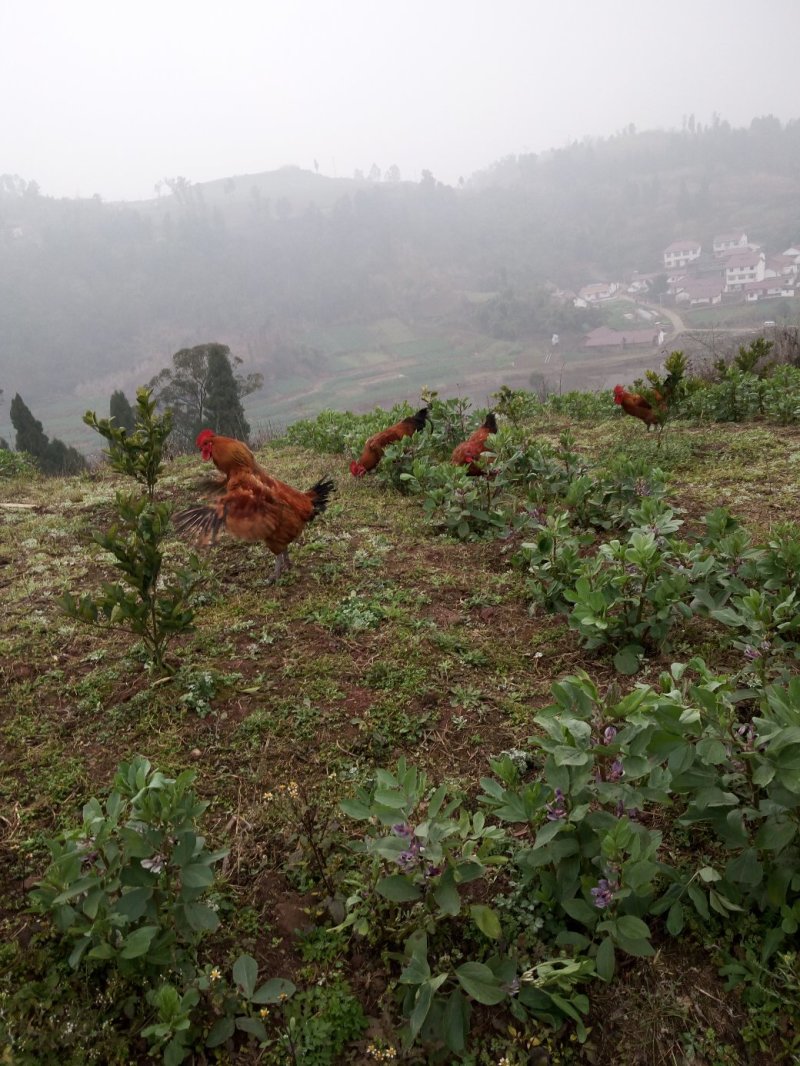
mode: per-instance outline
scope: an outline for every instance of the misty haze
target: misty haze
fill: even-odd
[[[800,740],[800,112],[794,98],[799,15],[796,3],[561,4],[409,1],[406,5],[144,2],[132,7],[49,1],[0,9],[3,158],[0,162],[0,577],[6,624],[0,642],[0,749],[6,769],[0,813],[0,1059],[12,1063],[473,1064],[477,1066],[729,1066],[800,1062]]]

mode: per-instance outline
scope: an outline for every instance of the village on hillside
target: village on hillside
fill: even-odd
[[[693,239],[675,240],[662,251],[663,271],[648,273],[635,272],[625,281],[594,282],[583,286],[577,293],[554,287],[552,297],[563,302],[569,300],[578,308],[599,307],[621,297],[651,305],[639,308],[625,318],[639,317],[639,328],[621,329],[599,326],[586,334],[583,344],[586,348],[626,348],[630,346],[661,346],[670,327],[668,310],[663,322],[652,305],[657,303],[660,308],[690,309],[796,298],[800,293],[800,243],[792,245],[779,254],[771,254],[762,246],[749,240],[744,229],[714,236],[711,251],[704,251],[701,242]],[[773,325],[769,311],[765,309],[765,324]]]

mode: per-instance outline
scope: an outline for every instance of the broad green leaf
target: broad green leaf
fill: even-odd
[[[593,927],[597,920],[598,916],[598,909],[590,906],[585,900],[578,898],[573,898],[566,900],[562,900],[561,905],[563,909],[568,915],[586,926]]]
[[[153,894],[153,887],[139,887],[123,893],[116,902],[115,911],[126,918],[131,922],[135,922],[142,917]]]
[[[213,883],[214,878],[214,874],[211,868],[205,864],[195,863],[184,867],[181,871],[181,883],[184,888],[195,889],[207,887]]]
[[[144,926],[133,931],[125,938],[120,954],[121,958],[130,959],[140,957],[146,954],[153,940],[160,930],[157,926]]]
[[[213,932],[219,927],[219,915],[209,906],[200,902],[184,903],[184,913],[188,925],[196,932]]]
[[[764,822],[755,837],[755,845],[765,850],[778,852],[784,849],[795,837],[797,830],[797,824],[794,820],[787,818],[780,822],[777,818],[771,817]]]
[[[261,1041],[267,1040],[267,1033],[263,1024],[259,1019],[245,1016],[241,1016],[236,1018],[235,1024],[237,1029],[251,1034]]]
[[[390,901],[398,903],[415,901],[421,898],[421,889],[402,874],[396,874],[383,877],[377,882],[376,889],[379,894]]]
[[[649,939],[651,934],[649,928],[645,922],[638,918],[632,915],[623,915],[616,920],[616,927],[620,935],[630,940]]]
[[[638,671],[641,659],[644,649],[638,645],[628,645],[619,651],[614,657],[613,661],[616,670],[625,675],[633,675]]]
[[[615,969],[615,953],[613,941],[611,937],[605,937],[600,944],[597,952],[596,961],[596,971],[601,980],[607,983],[610,982],[613,977]]]
[[[698,870],[698,874],[701,879],[702,880],[707,883],[714,882],[720,880],[722,875],[712,867],[708,866],[704,866]]]
[[[430,1009],[433,998],[433,988],[430,981],[425,981],[418,988],[413,1009],[409,1018],[409,1024],[411,1032],[413,1038],[416,1038],[426,1019]]]
[[[345,799],[340,802],[339,806],[342,811],[350,817],[359,820],[366,820],[370,818],[372,812],[368,806],[356,799]]]
[[[233,978],[235,983],[242,991],[247,998],[251,997],[255,989],[256,983],[258,976],[258,965],[256,961],[252,956],[244,954],[238,957],[233,967]]]
[[[695,906],[695,908],[702,918],[706,920],[710,919],[710,914],[706,895],[696,884],[690,884],[687,889],[688,894]]]
[[[456,969],[456,976],[465,992],[484,1005],[495,1005],[501,1002],[506,998],[506,994],[499,981],[488,966],[475,962],[469,962],[463,964]]]
[[[500,939],[502,932],[502,928],[498,915],[490,906],[476,904],[470,906],[470,911],[473,919],[478,927],[485,935],[491,939]]]
[[[434,899],[442,911],[446,914],[453,916],[457,915],[461,908],[461,900],[455,884],[452,867],[448,867],[442,876],[433,894]]]
[[[455,988],[449,997],[444,1009],[444,1035],[447,1046],[454,1054],[460,1054],[464,1050],[469,1027],[471,1008],[469,1001],[465,998],[459,988]]]
[[[555,837],[561,830],[565,823],[560,820],[549,821],[542,825],[537,834],[533,847],[535,849],[541,848]]]
[[[680,902],[675,902],[670,908],[667,918],[666,927],[672,936],[678,936],[681,932],[684,926],[684,916],[683,907]]]
[[[251,1002],[258,1005],[273,1004],[277,1003],[292,996],[296,990],[296,986],[289,980],[278,978],[272,978],[261,985],[250,997]]]
[[[206,1047],[212,1048],[223,1044],[233,1036],[235,1031],[235,1023],[232,1017],[226,1016],[218,1019],[212,1027],[206,1040]]]
[[[384,788],[380,788],[375,791],[375,801],[384,806],[399,810],[407,806],[407,798],[403,792]]]

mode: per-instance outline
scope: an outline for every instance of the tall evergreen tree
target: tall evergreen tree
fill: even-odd
[[[224,346],[216,345],[208,354],[208,417],[209,427],[219,434],[235,437],[246,442],[251,431],[245,416],[241,400],[240,389],[233,371],[228,350]]]
[[[135,418],[133,410],[127,398],[122,390],[115,390],[112,394],[110,401],[110,417],[114,419],[115,425],[119,428],[125,429],[128,433],[132,433],[135,426]]]
[[[54,475],[74,474],[86,468],[86,462],[83,456],[74,448],[55,438],[51,441],[43,430],[42,424],[36,419],[19,394],[16,394],[11,403],[10,412],[11,421],[16,431],[16,450],[26,452],[33,456],[42,473]]]
[[[26,452],[38,460],[45,455],[49,441],[43,430],[42,424],[36,419],[19,394],[16,394],[10,404],[10,418],[16,433],[15,444],[16,450]]]

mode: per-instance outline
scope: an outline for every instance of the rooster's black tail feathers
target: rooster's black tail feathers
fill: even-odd
[[[328,505],[329,497],[335,490],[335,483],[329,478],[324,478],[317,482],[308,492],[314,507],[313,517],[323,513]]]

